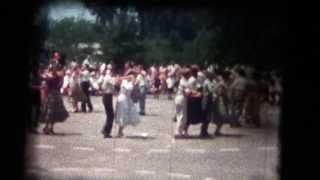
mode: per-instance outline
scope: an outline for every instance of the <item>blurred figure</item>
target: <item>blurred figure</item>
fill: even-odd
[[[69,94],[71,98],[71,102],[73,107],[73,112],[79,112],[78,103],[84,101],[85,101],[85,95],[82,90],[80,83],[80,71],[78,67],[74,67],[73,70],[71,77],[70,85],[70,89]]]
[[[37,64],[33,66],[30,75],[30,92],[31,104],[29,113],[30,112],[31,112],[30,121],[26,124],[28,125],[27,127],[29,132],[37,134],[38,132],[37,130],[40,116],[41,98],[41,75],[39,70],[39,66]]]
[[[175,117],[174,118],[176,122],[175,138],[178,138],[188,136],[188,134],[185,130],[187,121],[187,96],[189,92],[188,90],[188,86],[189,70],[187,69],[181,69],[181,77],[179,82],[179,86],[174,101],[176,109]]]
[[[147,88],[148,88],[147,85],[146,72],[141,65],[138,70],[139,74],[137,76],[137,81],[139,88],[140,92],[139,99],[139,105],[140,115],[145,115],[145,106],[146,102]]]
[[[87,104],[89,108],[89,112],[91,112],[93,111],[93,107],[91,101],[89,89],[91,85],[90,81],[90,77],[89,66],[88,64],[84,64],[83,71],[81,73],[81,87],[86,97],[84,101],[81,102],[81,108],[82,112],[87,112],[86,109]]]
[[[201,123],[201,126],[200,137],[205,138],[210,136],[208,133],[208,126],[210,122],[208,120],[205,115],[205,111],[202,107],[203,89],[202,85],[198,82],[197,76],[199,69],[200,68],[196,65],[192,65],[191,68],[191,75],[188,80],[188,88],[189,88],[191,92],[189,96],[188,95],[187,108],[187,122],[186,126],[185,131],[188,132],[189,125],[192,125]]]
[[[55,134],[54,129],[54,124],[58,122],[64,122],[69,116],[69,114],[66,109],[63,102],[62,96],[60,92],[60,89],[62,85],[62,75],[61,77],[57,71],[57,67],[52,66],[54,67],[50,67],[48,77],[45,78],[48,88],[47,105],[47,109],[45,113],[44,119],[45,125],[43,132],[46,134]]]
[[[216,94],[215,100],[213,106],[213,115],[212,122],[216,124],[215,136],[222,136],[221,129],[224,123],[228,123],[230,119],[230,110],[228,105],[229,103],[229,99],[227,95],[226,88],[224,81],[220,81],[217,86],[215,90],[215,96]]]
[[[118,96],[117,99],[116,105],[115,122],[118,126],[119,127],[118,132],[118,137],[122,137],[124,135],[123,132],[124,128],[129,125],[133,125],[133,126],[137,125],[140,121],[140,119],[138,111],[136,106],[135,105],[131,96],[135,85],[137,85],[136,77],[136,73],[133,71],[128,71],[126,76],[120,78],[121,82],[121,88]]]
[[[168,74],[168,78],[166,80],[167,87],[168,99],[170,100],[172,99],[172,95],[174,92],[174,86],[176,82],[175,81],[174,74],[173,72],[169,72]]]
[[[202,104],[202,108],[205,112],[207,120],[208,121],[212,123],[215,110],[215,104],[216,98],[217,96],[216,91],[218,84],[215,78],[216,76],[214,72],[212,71],[207,71],[206,74],[206,79],[204,80],[203,87],[203,95]],[[219,130],[219,127],[217,127],[216,132]]]
[[[247,90],[245,102],[245,112],[245,122],[250,125],[252,124],[256,126],[256,127],[260,127],[260,118],[259,114],[260,110],[260,105],[261,103],[259,97],[258,74],[255,72],[250,72],[252,73],[248,73],[247,86]]]
[[[61,93],[64,95],[68,95],[70,93],[68,93],[70,89],[71,75],[71,71],[69,70],[67,70],[63,80],[63,84],[61,89]]]
[[[240,117],[242,113],[246,95],[247,81],[245,78],[245,74],[243,70],[238,68],[233,71],[234,79],[231,85],[230,84],[231,98],[231,118],[232,120],[230,124],[231,127],[241,127],[240,118]]]
[[[159,99],[160,89],[161,84],[161,80],[160,80],[159,76],[156,76],[154,80],[153,89],[152,93],[153,92],[154,93],[154,97],[155,99]]]
[[[113,95],[115,88],[116,80],[112,71],[112,67],[108,67],[110,68],[106,71],[105,77],[104,75],[103,80],[101,87],[101,88],[103,92],[102,101],[105,109],[106,117],[106,122],[102,130],[102,134],[104,135],[104,138],[110,138],[111,136],[111,132],[113,124],[114,118],[113,99]]]

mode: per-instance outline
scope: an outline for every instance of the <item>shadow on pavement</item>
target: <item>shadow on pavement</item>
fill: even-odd
[[[241,134],[226,134],[224,133],[219,136],[216,136],[216,138],[219,137],[234,138],[241,138],[247,135]]]
[[[131,135],[127,135],[129,136],[125,136],[124,138],[129,139],[135,139],[148,140],[152,140],[156,138],[154,137],[149,136],[145,136]]]
[[[160,116],[157,114],[146,114],[143,116]]]
[[[190,135],[187,137],[175,137],[176,140],[189,140],[196,139],[205,140],[214,139],[215,137],[214,136],[202,137],[198,135]]]
[[[57,133],[57,132],[54,134],[50,136],[80,136],[83,134],[79,133]]]
[[[202,137],[198,135],[190,135],[187,137],[177,137],[174,139],[181,140],[179,139],[184,140],[189,140],[196,139],[205,140],[209,140],[217,138],[224,138],[222,137],[231,138],[241,138],[247,135],[241,134],[222,134],[218,136],[211,135],[207,137]]]

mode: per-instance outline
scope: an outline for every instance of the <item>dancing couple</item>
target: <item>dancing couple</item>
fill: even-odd
[[[136,126],[140,121],[140,119],[137,107],[135,103],[137,98],[137,92],[139,92],[139,84],[137,78],[139,72],[132,69],[128,70],[122,77],[116,77],[113,70],[113,68],[110,64],[105,70],[105,74],[100,83],[102,91],[103,91],[103,95],[102,99],[106,114],[106,122],[102,130],[102,134],[104,135],[104,138],[112,138],[111,133],[114,121],[118,127],[118,137],[124,137],[123,129],[129,125]],[[113,96],[116,86],[120,86],[120,91],[116,98],[115,113],[113,106]]]

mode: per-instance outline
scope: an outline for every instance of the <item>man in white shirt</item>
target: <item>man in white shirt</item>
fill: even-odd
[[[89,65],[85,64],[84,67],[83,71],[81,73],[81,87],[86,97],[86,100],[81,102],[81,108],[82,112],[86,112],[86,106],[87,104],[89,108],[89,112],[91,112],[93,111],[93,107],[91,102],[89,89],[91,85],[90,80],[90,78]]]
[[[140,93],[139,102],[140,115],[145,115],[145,106],[147,91],[147,84],[146,75],[147,75],[145,70],[140,66],[139,69],[140,73],[137,76],[137,80],[139,84]]]
[[[103,104],[105,108],[106,116],[106,122],[102,130],[102,134],[104,135],[104,138],[111,138],[111,132],[113,124],[114,118],[113,99],[113,95],[115,88],[116,80],[112,72],[112,68],[108,68],[105,75],[103,78],[101,88],[103,92],[103,96],[102,98]]]

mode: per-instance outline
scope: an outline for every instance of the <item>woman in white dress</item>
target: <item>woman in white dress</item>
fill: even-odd
[[[121,137],[123,136],[123,130],[126,126],[131,125],[135,126],[136,125],[140,122],[140,119],[137,107],[135,103],[133,102],[132,98],[132,94],[137,85],[137,82],[135,76],[137,75],[134,72],[128,73],[128,75],[122,78],[121,77],[122,81],[120,87],[120,91],[116,101],[115,123],[119,126],[118,136]]]
[[[187,80],[189,77],[189,69],[183,69],[181,73],[182,73],[181,79],[179,80],[179,84],[176,96],[174,100],[175,105],[176,109],[175,118],[177,122],[176,127],[175,138],[178,138],[188,136],[187,132],[185,131],[187,120],[187,95],[188,95],[190,91],[188,87],[188,80]]]

